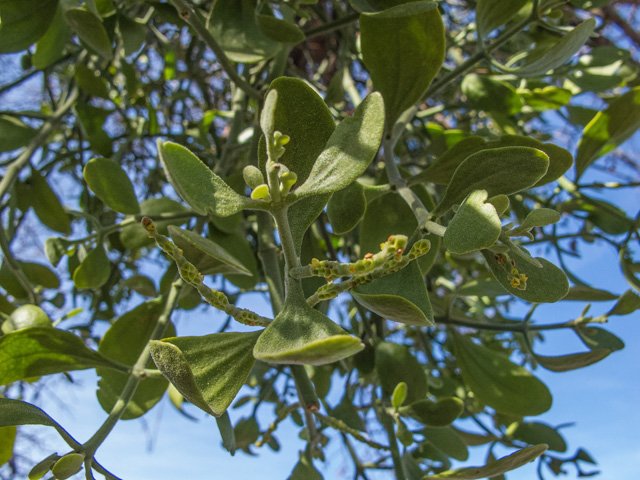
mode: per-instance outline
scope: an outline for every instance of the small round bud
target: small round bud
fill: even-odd
[[[265,183],[264,177],[261,171],[256,167],[252,165],[247,165],[243,170],[243,177],[246,183],[250,188],[254,189],[260,185]]]
[[[255,200],[260,200],[269,199],[270,197],[269,188],[267,184],[262,184],[257,186],[253,189],[253,190],[251,194],[251,198]]]

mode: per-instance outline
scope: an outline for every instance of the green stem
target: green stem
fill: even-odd
[[[39,297],[30,281],[15,258],[10,250],[9,240],[6,237],[4,229],[2,225],[0,225],[0,246],[6,261],[6,264],[26,292],[30,303],[37,305],[39,304]]]
[[[259,91],[255,89],[239,75],[231,62],[215,39],[206,27],[200,17],[192,7],[184,0],[169,0],[178,11],[180,17],[188,23],[211,49],[214,53],[218,62],[222,67],[233,82],[250,96],[258,100],[262,100],[262,96]]]
[[[373,448],[380,450],[393,450],[393,447],[386,446],[366,438],[357,430],[348,426],[341,420],[317,413],[316,416],[322,423],[343,433],[349,434],[359,441]]]
[[[272,211],[271,213],[275,221],[277,230],[278,230],[285,261],[285,298],[292,285],[292,282],[298,282],[300,281],[290,276],[289,272],[292,268],[301,266],[296,250],[287,215],[288,209],[286,206],[279,206]]]
[[[0,182],[0,201],[11,188],[20,171],[28,164],[33,154],[43,145],[62,119],[63,116],[74,106],[78,96],[78,91],[75,87],[69,94],[66,99],[44,124],[43,124],[38,133],[29,143],[23,152],[8,166],[4,176]]]
[[[394,429],[394,425],[391,417],[384,410],[378,412],[380,420],[388,436],[393,463],[394,470],[396,475],[396,480],[407,480],[399,450],[397,440]]]
[[[570,321],[544,325],[532,325],[521,322],[518,324],[476,322],[459,318],[443,317],[435,317],[436,323],[460,326],[480,330],[505,331],[521,333],[525,333],[528,331],[537,331],[552,330],[568,328],[575,328],[578,324],[597,323],[603,323],[605,317],[598,317],[590,322],[583,320],[579,322],[572,320]]]
[[[274,317],[283,309],[284,303],[284,283],[281,272],[281,268],[279,258],[279,250],[274,241],[272,219],[268,213],[260,211],[256,213],[258,222],[258,255],[269,291]]]
[[[82,450],[88,457],[93,456],[98,448],[102,444],[124,413],[144,375],[145,370],[150,358],[150,340],[146,345],[132,368],[132,371],[120,395],[104,423],[88,441],[83,445]],[[179,280],[172,284],[171,288],[168,293],[164,307],[159,317],[155,327],[150,337],[151,340],[162,338],[166,329],[170,322],[170,316],[177,303],[179,295],[183,282]]]

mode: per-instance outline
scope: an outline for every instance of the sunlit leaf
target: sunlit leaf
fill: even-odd
[[[103,158],[95,158],[87,162],[83,170],[83,176],[89,187],[108,207],[117,212],[128,214],[136,214],[140,212],[140,208],[134,191],[133,186],[126,173],[119,164],[112,160]]]
[[[485,203],[487,199],[487,192],[483,190],[477,190],[470,193],[461,204],[447,227],[444,237],[444,245],[451,252],[455,254],[464,254],[472,251],[490,247],[497,241],[501,231],[501,222],[494,206],[489,203]]]

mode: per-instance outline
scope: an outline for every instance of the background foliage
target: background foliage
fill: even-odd
[[[185,415],[184,434],[197,407],[216,417],[225,450],[251,453],[280,448],[279,424],[292,419],[307,447],[291,463],[290,479],[319,478],[327,442],[343,442],[357,479],[384,472],[399,479],[496,477],[535,459],[541,479],[574,469],[580,476],[593,473],[591,456],[582,448],[570,450],[561,428],[534,419],[552,407],[552,393],[535,375],[536,368],[564,372],[588,366],[623,348],[625,343],[601,324],[640,309],[637,220],[606,198],[612,193],[638,186],[638,161],[620,147],[640,126],[635,2],[583,0],[405,2],[401,0],[283,1],[0,0],[1,95],[10,107],[0,112],[0,189],[2,265],[0,269],[0,461],[2,478],[69,478],[76,474],[117,479],[117,465],[101,465],[99,449],[117,422],[143,417],[167,392],[172,404]],[[36,405],[49,376],[96,368],[97,399],[107,419],[89,440],[79,441]],[[564,265],[591,244],[616,251],[630,290],[621,294],[584,282]],[[43,459],[14,455],[33,423],[54,428],[70,448]],[[181,336],[171,321],[174,310],[204,311],[212,306],[228,315],[225,323],[208,325],[204,337]],[[566,319],[549,319],[535,313],[540,302],[611,302],[605,315],[590,316],[588,306]],[[570,330],[584,343],[583,350],[541,356],[539,344],[559,330]],[[452,469],[452,461],[465,462],[474,446],[485,450],[486,466]],[[269,300],[274,314],[259,314],[241,307],[256,293]],[[40,110],[21,107],[28,96],[38,99]],[[250,415],[240,418],[233,411],[248,406]]]

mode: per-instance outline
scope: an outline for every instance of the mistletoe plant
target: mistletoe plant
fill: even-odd
[[[41,112],[11,110],[0,114],[2,246],[0,366],[0,473],[15,477],[67,479],[84,470],[85,477],[119,478],[97,461],[98,451],[119,421],[141,418],[166,396],[187,417],[193,405],[216,419],[225,450],[279,449],[278,427],[291,418],[307,444],[288,479],[318,479],[326,442],[342,439],[357,478],[367,479],[370,470],[384,470],[399,480],[496,478],[537,458],[540,473],[560,474],[594,461],[582,448],[570,457],[560,428],[530,419],[551,409],[552,393],[531,371],[539,367],[559,373],[588,366],[625,347],[623,341],[597,324],[640,309],[640,296],[630,290],[620,296],[588,285],[565,267],[565,255],[579,256],[577,242],[604,241],[618,252],[623,275],[638,291],[637,221],[608,201],[594,198],[588,190],[631,187],[634,182],[585,183],[601,157],[619,146],[640,127],[640,98],[635,61],[610,41],[597,15],[624,22],[607,1],[489,0],[450,2],[387,0],[198,0],[0,0],[0,53],[21,52],[23,75],[0,88],[1,95],[38,74],[43,81]],[[108,416],[92,437],[82,443],[35,404],[45,376],[94,368],[99,378],[97,400]],[[15,427],[36,424],[55,428],[70,449],[26,462],[12,453],[23,439]],[[203,301],[229,318],[200,336],[180,336],[171,318],[175,311],[199,309]],[[615,302],[605,315],[588,316],[588,306],[574,319],[550,324],[535,318],[537,305],[562,301]],[[584,351],[549,357],[536,352],[546,330],[571,329],[585,345]],[[582,134],[575,155],[550,141],[545,114],[557,110]],[[22,232],[31,223],[58,233],[43,244],[49,266],[24,260],[29,245]],[[239,305],[253,291],[268,297],[274,315],[262,315]],[[467,462],[470,447],[488,445],[486,466],[453,468],[453,461]],[[571,101],[580,93],[608,100],[599,112]],[[328,390],[338,376],[347,377],[338,404]],[[541,243],[556,251],[560,267],[536,253]],[[531,305],[522,319],[509,312],[517,302]],[[252,415],[237,420],[233,410],[252,404]],[[74,199],[61,202],[55,190],[66,188]],[[460,425],[465,418],[480,428],[471,432]],[[508,448],[511,453],[496,459],[495,447]]]

